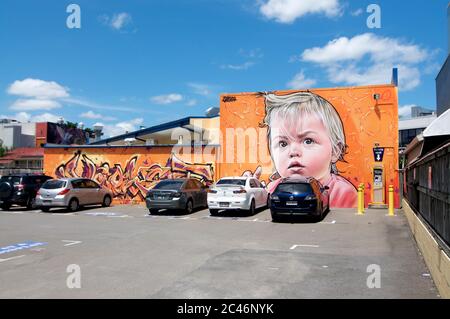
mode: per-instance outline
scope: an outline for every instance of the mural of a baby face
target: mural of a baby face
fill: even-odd
[[[276,113],[272,113],[270,143],[271,153],[277,172],[282,178],[289,177],[314,177],[324,184],[330,177],[330,172],[331,164],[338,161],[332,153],[332,146],[328,132],[322,121],[315,114],[304,114],[300,117],[286,121],[286,119],[281,117]]]

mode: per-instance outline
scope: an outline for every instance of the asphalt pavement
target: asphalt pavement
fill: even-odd
[[[357,216],[354,209],[334,209],[320,222],[298,219],[273,224],[268,210],[260,210],[253,216],[233,213],[218,217],[210,217],[206,209],[187,215],[164,212],[152,217],[143,205],[119,205],[106,208],[92,207],[72,214],[58,209],[45,214],[37,210],[25,211],[15,208],[8,212],[0,211],[0,298],[265,298],[439,298],[437,290],[415,243],[402,210],[397,211],[395,217],[386,216],[386,210],[366,210],[365,216]]]

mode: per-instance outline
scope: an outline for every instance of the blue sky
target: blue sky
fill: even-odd
[[[87,127],[101,121],[105,126],[106,135],[113,135],[144,126],[150,126],[188,116],[202,116],[208,107],[219,106],[219,94],[227,92],[245,92],[390,83],[392,66],[399,67],[400,82],[399,99],[402,114],[406,114],[412,104],[435,109],[435,78],[448,53],[447,38],[447,0],[377,1],[307,0],[147,0],[111,1],[89,0],[58,1],[42,0],[38,1],[2,0],[0,4],[0,115],[25,121],[54,120],[60,117],[73,122],[83,122]],[[66,26],[67,6],[73,2],[81,7],[81,29],[70,29]],[[367,25],[367,5],[377,3],[381,9],[381,28],[370,29]]]

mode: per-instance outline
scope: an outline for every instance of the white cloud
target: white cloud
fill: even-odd
[[[27,122],[51,122],[56,123],[61,117],[61,116],[49,113],[45,113],[32,116],[32,115],[26,112],[20,112],[12,116],[7,116],[7,118],[12,118],[17,120],[17,121],[26,123]]]
[[[231,65],[233,64],[221,65],[222,70],[223,69],[240,70],[246,70],[255,64],[254,62],[249,62],[251,61],[238,65]]]
[[[105,105],[103,105],[82,99],[76,98],[65,98],[61,100],[63,101],[72,104],[83,106],[95,109],[108,110],[116,111],[133,112],[137,112],[135,108],[127,107]]]
[[[27,97],[32,97],[38,99],[51,99],[69,97],[68,89],[53,81],[45,81],[38,79],[26,78],[28,79],[22,80],[23,81],[18,80],[11,84],[8,89],[7,92],[12,95],[17,95]]]
[[[199,95],[206,96],[211,95],[214,93],[211,85],[198,83],[188,83],[187,85],[192,89],[194,93]]]
[[[342,37],[331,41],[324,47],[317,47],[305,50],[302,55],[302,59],[305,61],[323,64],[362,59],[366,55],[374,62],[383,62],[396,61],[399,63],[418,63],[424,61],[428,55],[427,51],[416,45],[408,44],[403,43],[397,39],[382,37],[369,33],[365,33],[354,37],[350,39],[346,37]]]
[[[81,114],[80,117],[90,119],[102,119],[106,121],[112,121],[117,119],[115,117],[105,116],[101,114],[95,113],[91,110],[87,112]]]
[[[124,13],[115,14],[112,18],[110,24],[114,29],[119,30],[123,27],[128,24],[132,21],[131,15],[127,13],[123,12]]]
[[[17,99],[10,107],[10,109],[13,110],[20,111],[18,110],[24,111],[47,110],[49,110],[62,107],[60,106],[62,105],[58,102],[53,100],[42,99]]]
[[[357,9],[349,13],[353,16],[360,16],[364,11],[364,10],[360,8],[358,9]]]
[[[143,118],[136,118],[129,121],[125,121],[117,123],[113,125],[104,125],[104,130],[103,128],[104,136],[107,137],[111,137],[119,135],[124,134],[128,132],[136,131],[143,122]]]
[[[260,48],[253,49],[249,50],[246,50],[241,48],[239,51],[239,55],[240,55],[246,58],[253,59],[259,59],[263,57],[264,56]]]
[[[313,86],[317,83],[317,81],[313,79],[309,79],[305,77],[305,75],[303,69],[300,73],[297,73],[291,81],[287,83],[287,86],[291,89],[305,89],[309,88]]]
[[[410,118],[411,116],[411,111],[412,107],[417,106],[415,105],[405,105],[403,106],[399,106],[399,108],[398,113],[400,118]]]
[[[129,25],[132,23],[132,17],[129,13],[123,12],[121,13],[115,14],[111,17],[105,14],[100,16],[99,17],[99,21],[100,19],[101,23],[112,28],[116,30],[120,30]]]
[[[157,104],[161,104],[163,105],[170,104],[184,100],[182,95],[176,93],[172,93],[172,94],[163,95],[155,96],[149,99],[154,103]]]
[[[341,13],[341,8],[338,0],[269,0],[268,2],[264,3],[260,6],[260,11],[266,18],[275,20],[280,23],[292,23],[297,19],[308,14],[324,14],[329,17],[339,16]]]
[[[186,104],[188,106],[193,106],[197,105],[197,100],[193,99],[189,100]]]
[[[342,37],[331,41],[323,47],[317,47],[306,49],[301,55],[302,62],[311,62],[317,64],[327,72],[329,81],[336,83],[343,83],[353,85],[381,84],[390,83],[391,81],[392,68],[397,67],[399,70],[399,88],[404,91],[413,89],[421,84],[421,73],[419,67],[424,61],[430,58],[429,52],[417,45],[405,43],[397,39],[378,36],[370,33],[366,33],[350,38]]]

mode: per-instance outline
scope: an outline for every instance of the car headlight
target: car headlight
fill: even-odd
[[[315,195],[309,195],[305,197],[305,200],[316,200],[317,199]]]
[[[274,200],[278,201],[279,199],[280,198],[276,195],[271,195],[270,198],[272,200]]]

